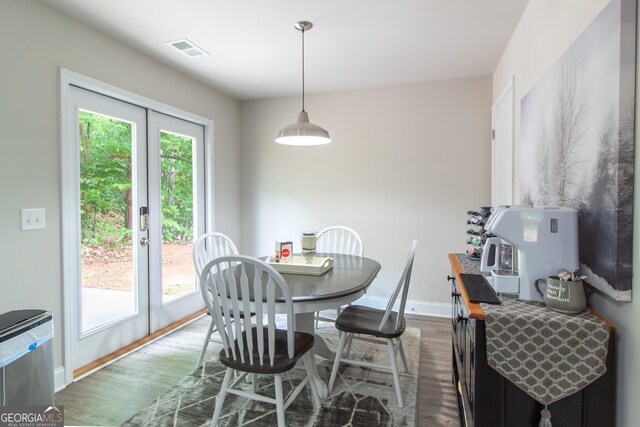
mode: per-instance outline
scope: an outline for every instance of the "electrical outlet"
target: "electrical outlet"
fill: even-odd
[[[45,229],[45,209],[43,208],[41,209],[21,209],[21,230],[25,231],[30,230]]]

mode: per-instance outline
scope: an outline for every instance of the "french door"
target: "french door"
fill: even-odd
[[[71,351],[72,370],[76,370],[202,308],[202,303],[195,277],[191,254],[193,239],[204,231],[204,146],[203,127],[198,125],[71,85],[69,95],[72,125],[74,129],[71,145],[77,157],[71,177],[75,177],[75,210],[70,208],[71,222],[78,228],[64,231],[77,233],[76,248],[64,248],[76,262],[71,299],[72,338]]]
[[[194,239],[204,232],[205,225],[204,204],[204,131],[203,126],[149,110],[148,127],[149,153],[148,157],[149,171],[149,196],[149,229],[150,325],[150,331],[154,332],[205,307],[197,284],[192,258]]]

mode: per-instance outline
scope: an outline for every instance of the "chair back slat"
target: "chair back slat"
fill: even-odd
[[[410,281],[412,268],[418,241],[414,239],[412,246],[407,258],[404,269],[399,281],[390,297],[383,317],[378,328],[379,331],[382,331],[392,312],[394,304],[395,305],[399,295],[401,295],[401,297],[395,325],[396,330],[399,327],[404,315],[404,314]]]
[[[342,226],[332,226],[322,230],[318,234],[316,248],[317,252],[324,253],[337,253],[349,255],[364,256],[364,248],[361,237],[359,235],[356,231],[348,227]]]
[[[219,282],[225,282],[223,277],[225,270],[216,270],[214,271],[210,271],[209,274],[205,273],[200,279],[200,288],[204,298],[207,310],[215,320],[216,325],[225,325],[222,316],[222,310],[218,307],[222,307],[222,303],[217,293],[212,293],[207,285]],[[226,356],[229,357],[230,345],[228,334],[224,333],[224,329],[219,329],[221,337],[223,341],[223,345]],[[217,276],[217,280],[213,278],[207,277],[208,275]]]
[[[267,303],[268,331],[268,337],[269,343],[274,342],[275,338],[275,310],[272,308],[275,308],[275,287],[273,282],[270,277],[267,284]],[[269,363],[273,366],[275,355],[275,350],[274,346],[269,346]]]
[[[249,280],[246,273],[246,269],[244,265],[241,265],[242,273],[240,279],[241,295],[251,295],[249,288]],[[238,319],[237,323],[243,323],[243,330],[252,329],[251,319],[251,315],[246,315]],[[251,313],[251,304],[249,298],[243,298],[240,302],[242,306],[242,313]],[[253,354],[253,340],[247,340],[247,347],[251,365],[254,363]]]
[[[402,289],[402,293],[400,297],[400,305],[398,311],[398,316],[396,320],[396,328],[398,328],[403,317],[405,311],[408,294],[411,278],[413,263],[413,259],[415,254],[415,250],[417,245],[417,240],[414,240],[414,245],[412,248],[411,260],[405,269],[404,273],[404,282],[405,284]]]
[[[236,346],[232,342],[235,335],[233,329],[235,322],[225,322],[223,319],[223,323],[218,325],[223,325],[223,329],[226,333],[228,342],[234,359],[236,359]],[[220,310],[224,319],[224,314],[228,312],[227,316],[233,316],[231,308],[232,302],[229,298],[230,297],[227,292],[222,292],[220,300],[221,301]],[[234,275],[232,269],[227,266],[223,271],[221,277],[226,278],[223,282],[225,287],[232,286],[231,282],[235,281]],[[216,287],[216,283],[215,282],[212,291],[215,289],[219,291]]]
[[[228,297],[231,303],[229,313],[235,320],[232,324],[234,328],[234,332],[239,350],[240,359],[243,363],[245,362],[244,357],[245,343],[243,339],[241,340],[243,328],[241,322],[239,321],[241,312],[238,296],[238,281],[235,275],[232,268],[227,268],[227,274],[228,278],[226,286],[228,289]],[[246,275],[245,266],[241,264],[239,265],[240,273],[240,277]]]
[[[263,301],[263,290],[262,283],[259,276],[255,276],[253,283],[253,292],[255,301]],[[257,339],[258,353],[263,356],[264,353],[264,333],[257,333]],[[263,304],[255,304],[255,311],[257,319],[263,319]],[[260,366],[264,366],[264,361],[261,355],[258,362],[259,362]]]
[[[201,289],[208,308],[218,324],[223,340],[225,355],[237,361],[254,365],[262,365],[266,363],[273,366],[275,362],[276,310],[286,315],[287,329],[287,347],[289,358],[293,357],[295,345],[294,338],[295,325],[291,295],[288,286],[280,274],[272,267],[260,260],[242,255],[230,255],[216,258],[205,265],[200,278]],[[255,325],[251,323],[250,309],[256,310]],[[253,356],[254,351],[258,356],[257,361]],[[244,356],[246,352],[249,356],[247,361]],[[265,343],[265,329],[267,342]]]

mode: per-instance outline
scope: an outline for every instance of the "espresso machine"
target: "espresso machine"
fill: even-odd
[[[490,270],[493,280],[488,279],[497,292],[513,293],[523,300],[543,301],[534,288],[536,279],[545,279],[549,276],[558,274],[560,270],[573,271],[579,269],[578,232],[578,221],[577,210],[571,208],[549,207],[502,206],[495,209],[486,222],[485,229],[494,236],[487,240],[483,254],[488,253],[487,258],[482,260],[482,267]],[[511,253],[511,273],[506,273],[509,261],[508,253]],[[508,276],[519,279],[503,280],[499,276]],[[501,282],[503,290],[496,288],[496,284]],[[492,260],[490,256],[492,251],[495,255]],[[486,245],[494,245],[494,250]]]

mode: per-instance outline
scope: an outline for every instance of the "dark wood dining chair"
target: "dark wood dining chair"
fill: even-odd
[[[345,308],[335,321],[335,326],[340,332],[340,338],[329,383],[329,393],[332,390],[337,376],[339,366],[341,362],[371,368],[388,369],[392,371],[399,406],[403,407],[400,379],[396,358],[399,352],[405,372],[409,372],[402,344],[401,337],[405,330],[406,324],[404,314],[414,258],[418,241],[414,240],[403,271],[399,281],[389,299],[386,309],[382,310],[358,305],[351,305]],[[387,344],[390,361],[390,366],[376,364],[361,360],[349,359],[351,345],[354,335],[373,343]],[[395,302],[399,302],[398,311],[393,311]]]
[[[240,255],[220,257],[208,263],[203,269],[200,283],[207,308],[214,317],[223,341],[223,348],[219,354],[219,361],[227,367],[211,423],[212,427],[216,426],[222,413],[227,393],[276,405],[278,427],[285,427],[284,414],[286,409],[309,382],[312,396],[316,409],[321,406],[314,380],[313,362],[310,351],[314,344],[314,335],[302,332],[296,332],[292,298],[287,283],[273,267],[258,259]],[[284,401],[281,374],[294,368],[301,357],[308,374]],[[273,376],[275,388],[275,399],[257,392],[257,374]],[[277,329],[276,324],[276,305],[279,313],[284,313],[287,329]],[[249,373],[252,377],[252,391],[243,390],[239,387]],[[251,316],[241,316],[248,312],[255,311],[255,325]],[[235,370],[241,373],[231,382]]]

